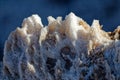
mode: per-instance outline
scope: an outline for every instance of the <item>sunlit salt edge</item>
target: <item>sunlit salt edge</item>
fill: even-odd
[[[42,64],[41,69],[42,71],[46,71],[45,65],[47,64],[45,62],[47,57],[55,59],[59,59],[60,58],[60,54],[59,53],[62,48],[67,45],[75,49],[72,49],[76,54],[77,57],[74,60],[70,59],[76,66],[77,62],[79,64],[85,60],[87,56],[89,56],[100,50],[104,50],[104,57],[107,59],[103,61],[106,69],[107,69],[106,76],[107,79],[118,79],[120,76],[120,65],[117,63],[120,63],[120,57],[119,48],[120,44],[119,37],[119,27],[115,30],[115,34],[111,36],[112,33],[103,31],[101,25],[100,25],[98,20],[94,20],[91,26],[85,22],[82,18],[77,17],[74,13],[70,13],[70,14],[66,16],[65,20],[62,20],[62,17],[57,17],[56,19],[51,16],[48,17],[48,26],[44,26],[41,21],[41,18],[37,15],[36,14],[24,19],[22,24],[22,28],[18,28],[9,35],[8,40],[6,40],[4,51],[3,66],[3,70],[4,76],[15,78],[17,78],[16,74],[17,72],[17,74],[21,80],[28,76],[33,76],[27,79],[35,79],[35,77],[39,78],[40,79],[39,75],[44,73],[39,72],[39,67],[35,65],[38,64]],[[80,71],[76,69],[80,67],[78,67],[77,65],[75,69],[73,65],[70,71],[63,73],[65,75],[61,76],[66,80],[71,79],[73,79],[74,74],[73,76],[74,71]],[[56,46],[48,44],[47,39],[48,35],[48,34],[52,36],[53,35],[55,36],[56,42]],[[47,76],[49,80],[53,80],[53,78],[48,71],[45,76],[45,77],[41,77],[41,79],[46,77]],[[50,46],[47,51],[45,50],[46,44],[45,46],[44,42],[47,43],[47,46]],[[60,62],[61,64],[62,62],[61,58],[56,64],[57,67],[57,63],[60,68]],[[111,70],[115,69],[116,72],[113,72],[118,75],[111,74]],[[42,59],[42,63],[38,62],[37,58]],[[88,77],[87,76],[91,75],[90,72],[84,79],[88,79]],[[34,55],[33,57],[30,53],[34,51]],[[30,63],[31,59],[35,64]],[[110,65],[114,62],[114,67]],[[112,59],[108,56],[113,55]],[[75,80],[79,79],[76,75]],[[24,72],[25,71],[21,69],[23,68],[27,70]],[[92,54],[91,52],[94,50]],[[41,53],[40,55],[37,53]],[[25,67],[22,65],[26,65]],[[64,65],[64,60],[63,62]],[[15,63],[17,62],[18,64]],[[57,73],[56,76],[57,78]]]

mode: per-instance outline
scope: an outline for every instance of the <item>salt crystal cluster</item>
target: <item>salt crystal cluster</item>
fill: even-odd
[[[120,80],[120,40],[119,42],[120,36],[120,30],[119,26],[114,32],[106,32],[102,30],[102,26],[100,25],[98,20],[94,20],[91,26],[87,24],[84,20],[76,16],[75,15],[74,13],[70,13],[70,14],[66,16],[65,20],[62,20],[62,17],[58,17],[55,19],[51,16],[48,17],[48,22],[49,22],[48,26],[44,27],[41,21],[41,18],[37,15],[32,15],[31,17],[25,18],[22,24],[22,28],[18,28],[10,34],[8,40],[6,40],[4,51],[3,65],[3,71],[4,79],[13,80]]]

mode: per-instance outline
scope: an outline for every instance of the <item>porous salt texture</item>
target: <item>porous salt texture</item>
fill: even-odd
[[[57,17],[57,19],[55,19],[51,16],[48,17],[48,22],[49,22],[48,26],[44,27],[41,21],[41,18],[37,15],[32,15],[31,17],[25,18],[22,24],[22,28],[18,28],[10,34],[8,40],[6,40],[4,51],[3,66],[3,71],[4,79],[13,80],[66,80],[92,80],[90,79],[99,80],[120,80],[120,40],[119,42],[120,36],[120,30],[119,26],[114,32],[106,32],[102,30],[102,26],[100,25],[98,20],[94,20],[92,24],[92,26],[88,25],[84,20],[78,17],[73,13],[68,14],[65,19],[66,20],[62,20],[62,17]]]

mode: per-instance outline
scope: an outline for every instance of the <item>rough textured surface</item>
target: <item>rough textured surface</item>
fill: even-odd
[[[4,63],[3,69],[4,79],[13,80],[13,79],[17,80],[92,80],[90,79],[99,80],[120,80],[120,40],[119,42],[120,36],[120,31],[119,27],[113,32],[106,32],[102,30],[102,26],[100,25],[98,20],[94,20],[92,26],[88,25],[85,21],[71,13],[70,14],[66,16],[65,20],[61,20],[63,19],[61,17],[57,17],[57,19],[52,18],[54,17],[49,16],[48,18],[49,24],[45,28],[42,24],[40,17],[37,15],[32,15],[32,16],[25,19],[24,20],[22,24],[22,28],[18,28],[10,34],[8,39],[5,44],[4,52],[3,65]]]

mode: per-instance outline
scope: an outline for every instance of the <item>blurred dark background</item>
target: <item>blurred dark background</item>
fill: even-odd
[[[120,26],[120,0],[0,0],[0,38],[0,60],[2,60],[4,44],[5,41],[8,37],[10,32],[16,29],[16,27],[21,26],[21,24],[24,18],[25,18],[32,15],[33,14],[38,14],[42,19],[43,24],[46,25],[47,25],[47,17],[50,15],[54,17],[60,16],[64,17],[71,12],[73,12],[78,16],[82,18],[86,21],[91,25],[93,19],[97,19],[100,20],[101,25],[103,25],[103,29],[106,31],[113,31],[119,24]]]

